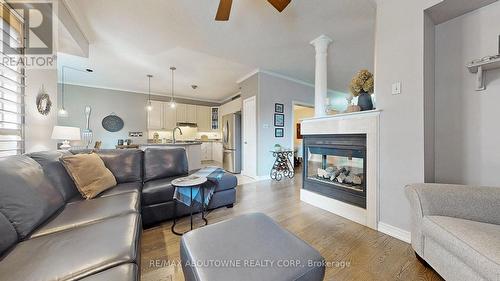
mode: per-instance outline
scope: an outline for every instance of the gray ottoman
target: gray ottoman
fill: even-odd
[[[180,250],[182,266],[186,281],[248,281],[252,280],[259,281],[265,281],[269,280],[278,281],[292,280],[309,281],[323,280],[325,271],[324,260],[320,253],[297,237],[281,227],[266,215],[259,213],[255,213],[241,216],[225,221],[194,230],[184,235],[181,240]]]

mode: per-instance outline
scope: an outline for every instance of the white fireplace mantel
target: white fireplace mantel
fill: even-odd
[[[367,204],[365,209],[315,193],[301,188],[301,200],[305,202],[349,219],[373,229],[377,229],[378,223],[378,203],[379,181],[379,172],[378,168],[379,158],[379,117],[381,110],[367,111],[312,118],[302,120],[301,127],[301,135],[349,134],[366,134],[367,138],[367,150],[366,159],[367,163],[366,178],[366,186]]]

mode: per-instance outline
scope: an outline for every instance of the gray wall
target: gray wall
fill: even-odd
[[[424,136],[424,36],[424,10],[440,1],[436,0],[415,1],[407,0],[377,0],[377,13],[375,59],[375,92],[377,96],[377,107],[382,110],[380,118],[380,154],[379,169],[380,173],[379,192],[379,215],[380,221],[398,228],[409,231],[410,227],[410,207],[403,190],[406,184],[425,181]],[[398,81],[402,82],[402,95],[391,95],[392,84]]]
[[[424,176],[425,182],[435,182],[435,25],[431,19],[427,14],[424,14],[424,166]]]
[[[25,144],[26,152],[31,152],[52,150],[56,149],[56,141],[51,139],[52,131],[57,122],[58,103],[57,94],[57,69],[30,69],[26,69],[25,108]],[[46,117],[37,111],[36,98],[42,86],[42,84],[49,95],[52,103],[51,111]]]
[[[90,128],[94,133],[94,141],[98,140],[102,141],[102,148],[114,148],[118,139],[132,139],[134,143],[146,142],[147,136],[147,113],[146,108],[147,96],[142,94],[119,91],[97,88],[86,87],[71,85],[65,85],[65,106],[69,113],[68,118],[58,118],[58,125],[73,126],[85,128],[85,117],[84,110],[86,105],[90,105],[92,109]],[[113,112],[124,120],[124,127],[121,131],[113,133],[107,131],[101,126],[102,119]],[[141,131],[145,134],[143,138],[130,138],[128,135],[129,131]],[[59,83],[59,101],[60,97],[61,86]]]
[[[436,27],[436,178],[437,182],[500,186],[500,177],[496,176],[500,168],[500,134],[498,128],[498,116],[500,101],[500,69],[489,71],[486,76],[487,91],[475,92],[475,76],[466,69],[465,63],[474,59],[498,53],[498,36],[500,32],[500,1],[488,6],[442,24]]]
[[[293,120],[292,121],[293,102],[298,102],[304,104],[314,105],[314,88],[263,73],[259,73],[259,97],[257,102],[258,106],[258,141],[257,151],[258,159],[257,172],[259,177],[269,175],[270,170],[274,162],[274,158],[270,152],[273,148],[275,144],[279,144],[287,148],[291,148],[294,134],[292,130]],[[283,138],[275,138],[274,125],[274,107],[275,103],[279,103],[284,104],[285,124]]]

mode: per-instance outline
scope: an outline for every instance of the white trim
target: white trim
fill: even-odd
[[[256,179],[256,181],[260,181],[271,180],[270,176],[268,175],[264,175],[266,176],[257,176],[252,178]]]
[[[146,92],[131,90],[116,88],[109,87],[105,87],[94,85],[86,85],[75,83],[65,83],[66,86],[70,85],[71,86],[75,86],[100,89],[108,90],[125,92],[132,93],[148,95],[148,93]],[[217,104],[221,104],[221,100],[214,100],[191,97],[179,95],[175,94],[175,98],[186,99],[195,101],[199,101],[212,103]],[[151,95],[170,97],[169,95],[152,92],[151,91]],[[59,80],[57,84],[62,84]]]
[[[242,77],[235,82],[239,84],[256,74],[259,73],[263,73],[269,75],[286,80],[310,87],[315,88],[315,84],[298,79],[294,78],[281,74],[271,71],[258,68],[257,68]],[[339,92],[344,93],[341,91],[337,91],[329,89],[328,88],[328,93],[330,93],[334,94],[335,92]]]
[[[318,194],[301,188],[300,193],[300,200],[316,207],[323,209],[363,225],[367,226],[367,213],[365,209],[349,204],[324,196]]]
[[[234,98],[238,96],[241,96],[241,91],[238,91],[238,92],[221,101],[220,100],[221,105],[223,105],[232,101],[233,101]]]
[[[344,113],[333,115],[317,117],[308,118],[304,118],[302,121],[306,121],[324,120],[331,119],[348,117],[352,116],[361,117],[370,115],[378,115],[383,111],[380,109],[373,109],[375,110],[361,111],[348,113]],[[363,115],[364,116],[359,116],[359,115]]]
[[[407,243],[411,243],[411,232],[404,230],[386,223],[378,221],[378,231],[405,242]]]
[[[237,80],[236,81],[237,84],[239,84],[256,74],[260,72],[260,70],[261,69],[257,68],[253,70],[247,74],[243,76]]]

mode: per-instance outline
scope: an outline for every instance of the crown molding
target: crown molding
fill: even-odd
[[[256,74],[262,71],[258,68],[257,68],[253,70],[247,74],[243,76],[237,80],[236,79],[236,84],[239,84]]]
[[[243,76],[235,82],[239,84],[256,74],[261,73],[265,74],[279,78],[300,84],[306,86],[310,87],[315,88],[314,84],[309,82],[288,76],[275,72],[258,68]],[[337,91],[329,89],[328,88],[328,93],[332,93],[332,94],[340,92],[342,93],[342,91]]]
[[[136,94],[150,95],[149,94],[148,92],[130,90],[126,89],[108,87],[104,87],[96,85],[86,85],[75,83],[65,83],[66,86],[70,85],[71,86],[76,86],[83,87],[100,89],[116,91],[125,92]],[[192,97],[180,95],[175,95],[175,98],[184,99],[188,100],[199,101],[211,103],[222,104],[222,100],[216,100],[200,98],[196,97]],[[166,97],[170,97],[170,95],[163,94],[159,93],[151,92],[151,95]],[[60,82],[58,82],[58,84],[63,84]]]

